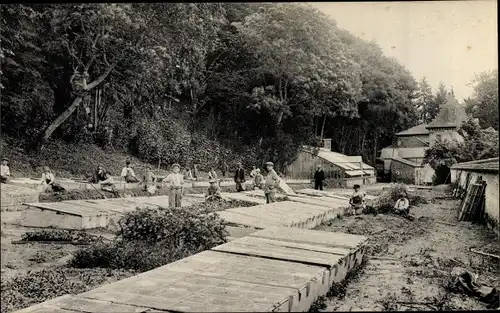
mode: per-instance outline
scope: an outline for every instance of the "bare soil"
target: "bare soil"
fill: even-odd
[[[466,295],[451,293],[444,285],[448,280],[453,267],[461,267],[478,274],[478,283],[485,286],[500,287],[500,274],[498,259],[479,256],[469,251],[470,247],[498,255],[500,251],[499,240],[493,232],[481,225],[475,225],[468,222],[457,222],[455,215],[458,202],[454,200],[436,200],[435,197],[443,197],[445,190],[438,188],[434,190],[416,190],[415,194],[423,196],[429,200],[429,204],[422,204],[411,208],[411,213],[417,218],[412,222],[392,214],[372,216],[366,215],[355,217],[347,217],[329,222],[316,228],[322,230],[367,235],[369,239],[369,261],[358,279],[350,283],[344,296],[328,298],[326,311],[335,311],[440,310],[483,310],[487,308],[485,304]]]

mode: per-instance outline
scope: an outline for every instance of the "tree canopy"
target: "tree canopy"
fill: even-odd
[[[199,163],[210,166],[222,161],[260,164],[265,159],[273,160],[279,168],[293,161],[302,144],[317,144],[319,138],[333,138],[333,148],[341,153],[362,155],[366,160],[373,163],[379,149],[392,143],[395,133],[417,124],[419,113],[415,101],[418,97],[419,86],[409,72],[394,59],[386,57],[376,43],[365,41],[338,27],[335,21],[307,4],[223,3],[95,3],[75,4],[16,4],[1,6],[2,110],[1,132],[34,149],[42,149],[45,142],[56,139],[71,142],[84,141],[125,151],[151,162]],[[488,98],[475,97],[475,103],[490,103]]]

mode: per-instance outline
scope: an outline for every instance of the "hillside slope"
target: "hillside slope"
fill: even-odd
[[[123,152],[113,151],[106,151],[97,146],[90,144],[69,144],[62,142],[51,142],[43,151],[35,153],[29,153],[15,144],[14,140],[10,138],[2,138],[1,145],[1,156],[8,157],[11,174],[15,177],[40,177],[43,166],[49,166],[57,177],[68,178],[84,178],[86,174],[91,173],[100,163],[115,176],[120,175],[121,170],[125,164],[125,160],[130,160],[135,171],[138,176],[143,174],[146,168],[147,164],[140,160]],[[163,164],[159,174],[163,175],[167,172],[165,169],[166,165]],[[152,166],[155,172],[157,172],[158,164]]]

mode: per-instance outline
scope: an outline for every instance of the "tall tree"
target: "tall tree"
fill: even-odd
[[[443,82],[439,82],[438,88],[434,97],[434,105],[430,107],[431,113],[431,114],[434,118],[438,113],[440,107],[446,103],[448,94],[446,87]]]
[[[423,77],[418,84],[419,87],[416,100],[417,109],[419,113],[420,121],[422,123],[428,123],[437,115],[438,109],[436,106],[437,104],[434,99],[431,88],[425,77]]]
[[[493,70],[478,74],[472,81],[471,84],[474,90],[473,96],[467,102],[467,110],[472,113],[473,117],[478,118],[482,128],[487,128],[491,127],[498,131],[499,127],[499,119],[498,82],[498,70]]]

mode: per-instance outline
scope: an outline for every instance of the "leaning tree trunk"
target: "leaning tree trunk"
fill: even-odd
[[[321,129],[321,132],[320,137],[322,141],[323,139],[324,133],[324,129],[326,121],[326,115],[324,115]]]
[[[46,129],[42,138],[42,142],[45,143],[55,130],[72,114],[81,103],[83,99],[83,96],[78,96],[78,97],[74,99],[72,104],[60,115],[57,118],[54,122],[52,122],[50,126]]]

